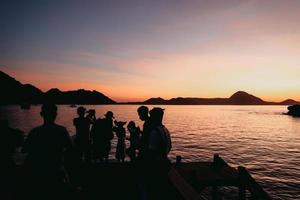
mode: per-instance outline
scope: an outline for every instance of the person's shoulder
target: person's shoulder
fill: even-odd
[[[57,129],[58,132],[67,132],[67,130],[64,126],[56,124],[55,124],[52,126],[56,129]]]
[[[145,120],[143,126],[144,130],[145,128],[148,129],[151,127],[151,123],[150,120]]]
[[[79,118],[77,117],[73,119],[73,123],[77,123],[79,120]]]
[[[151,123],[150,118],[146,118],[144,122],[144,124],[150,124]]]
[[[99,124],[103,123],[104,119],[100,118],[99,118],[95,120],[94,124]]]
[[[103,122],[105,120],[103,118],[99,118],[94,121],[96,122]]]
[[[42,132],[43,132],[43,126],[41,125],[42,126],[38,126],[30,130],[27,136],[27,138],[31,138],[36,136]]]
[[[163,125],[161,126],[162,128],[165,132],[169,133],[169,130]]]
[[[161,126],[157,126],[152,129],[151,133],[154,135],[160,135],[164,133],[165,134],[169,135],[170,134],[168,129],[163,125],[159,125]]]
[[[54,126],[58,129],[67,129],[63,126],[58,124],[54,124]]]
[[[14,128],[10,128],[9,126],[9,131],[14,134],[24,134],[24,132],[22,130]]]
[[[43,125],[39,126],[38,126],[32,129],[31,130],[29,133],[29,134],[33,134],[39,132],[43,129]]]

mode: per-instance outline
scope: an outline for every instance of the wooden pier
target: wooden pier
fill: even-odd
[[[218,155],[214,155],[213,161],[207,162],[181,162],[181,157],[177,156],[176,163],[173,163],[168,175],[169,179],[169,183],[166,187],[166,193],[167,197],[162,199],[183,200],[201,200],[210,199],[214,200],[227,199],[234,199],[245,200],[247,199],[268,200],[272,198],[268,195],[244,167],[231,167]],[[72,184],[79,188],[73,195],[72,199],[127,199],[136,200],[141,199],[141,189],[140,180],[137,174],[138,168],[135,164],[128,162],[123,163],[111,162],[106,163],[83,163],[77,166],[70,174]],[[226,195],[222,189],[229,187],[234,188],[226,198],[222,197]],[[20,185],[26,185],[25,182]],[[21,190],[19,193],[22,194]]]
[[[177,161],[171,170],[169,175],[170,179],[174,185],[186,200],[206,199],[208,198],[201,194],[203,190],[211,186],[211,193],[209,199],[217,200],[218,199],[222,199],[222,194],[220,194],[219,189],[222,187],[227,187],[232,186],[237,188],[238,194],[236,195],[240,200],[251,199],[263,200],[267,200],[271,199],[270,197],[255,180],[249,173],[246,168],[240,166],[236,168],[230,166],[220,157],[216,154],[213,159],[213,162],[202,162],[180,163],[180,157],[177,157]]]
[[[227,199],[235,199],[244,200],[248,199],[265,200],[270,200],[270,197],[255,180],[244,167],[231,167],[218,155],[214,155],[213,161],[201,162],[181,162],[181,157],[177,155],[177,162],[173,163],[170,171],[169,172],[170,185],[166,190],[168,193],[168,199],[177,200],[203,200],[210,199],[214,200]],[[89,168],[84,171],[90,172],[90,175],[86,176],[86,194],[90,195],[93,194],[100,198],[104,196],[108,199],[117,199],[121,198],[128,199],[140,199],[139,192],[138,180],[134,178],[137,172],[136,167],[132,164],[127,162],[125,163],[109,163],[89,166]],[[224,192],[221,192],[221,189],[230,187],[234,189],[227,194],[227,198],[223,198]],[[105,187],[101,186],[102,192],[100,192],[99,185],[103,185],[105,183]],[[205,193],[208,189],[209,193]],[[119,190],[117,193],[115,189]]]

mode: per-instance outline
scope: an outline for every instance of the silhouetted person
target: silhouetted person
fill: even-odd
[[[23,152],[27,154],[25,165],[28,177],[27,176],[27,181],[32,184],[27,185],[31,196],[31,198],[42,199],[50,199],[57,198],[64,190],[64,186],[68,179],[64,167],[63,159],[65,152],[72,147],[72,142],[67,130],[62,126],[55,124],[55,120],[57,115],[57,107],[53,104],[43,104],[40,113],[44,121],[43,125],[37,127],[31,130],[23,146]]]
[[[85,113],[86,109],[84,107],[80,106],[77,110],[77,113],[79,117],[73,119],[73,123],[76,128],[76,134],[75,143],[79,156],[79,157],[81,160],[84,155],[85,161],[90,161],[90,125],[91,121],[89,118],[85,117]]]
[[[144,121],[142,133],[140,143],[139,151],[139,155],[138,156],[141,161],[146,155],[147,153],[147,148],[149,141],[149,135],[152,128],[152,127],[149,115],[149,111],[148,107],[144,106],[140,106],[137,110],[140,120]]]
[[[149,193],[149,179],[146,173],[148,172],[147,154],[148,147],[149,141],[149,135],[152,128],[152,127],[149,115],[149,111],[148,107],[144,106],[140,106],[137,110],[140,120],[144,122],[140,140],[139,143],[139,148],[137,161],[139,178],[139,187],[138,185],[140,192],[140,198],[143,199],[147,198],[150,194]]]
[[[13,157],[14,152],[15,153],[16,149],[22,145],[24,139],[23,132],[17,129],[12,129],[14,128],[9,127],[8,122],[7,120],[0,120],[0,131],[1,135],[0,146],[1,170],[0,171],[0,183],[1,187],[0,191],[1,199],[13,199],[15,198],[16,188],[16,180],[17,182],[15,163]]]
[[[111,141],[113,138],[113,114],[110,110],[105,114],[105,118],[100,118],[96,120],[92,128],[91,133],[93,141],[93,145],[94,155],[95,159],[99,159],[101,161],[106,160],[104,161],[108,161],[109,153],[111,149]]]
[[[94,123],[91,129],[92,148],[93,152],[93,157],[96,162],[96,160],[103,161],[104,157],[104,148],[105,140],[103,132],[104,123],[104,119],[100,118],[98,118]]]
[[[86,112],[88,113],[86,117],[87,118],[89,119],[90,123],[90,124],[94,124],[94,123],[96,120],[96,111],[94,109],[90,109]]]
[[[111,148],[111,141],[113,138],[113,121],[114,115],[113,117],[113,112],[109,111],[105,114],[104,123],[104,128],[103,132],[105,136],[106,142],[104,154],[104,157],[107,162],[109,155]]]
[[[123,127],[126,123],[127,122],[115,121],[115,125],[116,125],[113,129],[116,133],[118,139],[117,144],[116,152],[115,156],[119,163],[120,162],[124,162],[125,160],[125,150],[126,146],[125,143],[126,131],[124,127]]]
[[[168,129],[164,126],[162,122],[164,113],[164,109],[158,107],[154,107],[150,112],[150,118],[153,128],[149,135],[149,142],[147,148],[147,163],[146,173],[148,177],[149,190],[151,195],[151,199],[166,199],[162,195],[166,193],[166,189],[169,184],[168,176],[168,172],[171,166],[170,162],[168,158],[168,154],[172,148],[170,135]]]
[[[14,163],[13,155],[18,147],[19,147],[23,144],[24,138],[23,132],[17,129],[16,129],[9,127],[8,122],[7,120],[0,120],[0,130],[1,134],[0,137],[1,137],[0,144],[0,157],[2,161],[2,167],[9,168],[11,168],[15,166],[15,161]]]
[[[168,160],[167,156],[170,151],[172,146],[171,144],[171,140],[170,135],[168,129],[164,126],[162,122],[164,113],[164,109],[157,107],[156,107],[151,110],[150,111],[150,117],[153,128],[149,136],[149,142],[148,146],[149,158],[155,162],[163,162],[167,160]]]
[[[126,139],[128,139],[130,143],[130,147],[126,150],[127,153],[130,158],[131,161],[135,161],[136,159],[136,152],[139,146],[139,143],[141,130],[140,130],[138,126],[137,128],[134,121],[130,121],[127,126],[127,128],[130,134],[129,138]]]

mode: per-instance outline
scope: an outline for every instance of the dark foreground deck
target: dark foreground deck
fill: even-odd
[[[177,163],[174,165],[174,169],[169,176],[175,186],[178,183],[180,189],[180,182],[187,182],[183,184],[188,186],[186,190],[188,194],[186,196],[184,195],[184,199],[223,199],[223,195],[228,197],[225,199],[238,199],[242,200],[249,199],[271,199],[270,197],[255,180],[249,173],[246,168],[240,166],[236,168],[230,166],[218,155],[214,155],[213,162],[203,162],[181,163]],[[221,194],[220,189],[224,187],[233,187],[233,189],[226,191],[232,194]],[[207,191],[208,187],[210,189],[208,195]],[[236,192],[236,195],[231,193]],[[185,194],[184,191],[180,193]],[[180,177],[178,178],[172,178],[174,177]]]
[[[230,166],[221,158],[215,154],[213,162],[196,162],[188,163],[180,162],[181,158],[174,163],[169,173],[169,183],[164,190],[163,199],[181,200],[222,199],[271,199],[269,196],[251,176],[244,167],[235,168]],[[129,200],[141,199],[141,187],[139,178],[137,175],[137,170],[136,165],[129,163],[120,163],[108,162],[110,163],[88,164],[83,164],[69,175],[74,176],[72,181],[78,184],[77,188],[72,188],[73,199],[131,199]],[[232,187],[236,189],[226,191],[232,194],[224,198],[225,193],[221,189],[225,187]]]

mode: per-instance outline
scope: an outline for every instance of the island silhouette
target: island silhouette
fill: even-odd
[[[82,89],[71,91],[61,91],[56,88],[51,89],[47,92],[43,92],[36,87],[30,84],[23,84],[18,81],[4,72],[0,71],[0,91],[6,95],[1,95],[0,103],[1,105],[30,103],[31,104],[40,104],[46,101],[55,103],[56,104],[115,104],[116,102],[110,98],[99,92],[94,90],[92,91]]]
[[[281,102],[269,102],[243,91],[239,91],[235,93],[228,98],[200,98],[180,97],[168,99],[159,98],[153,98],[140,102],[127,102],[123,103],[117,102],[102,93],[95,90],[92,91],[81,89],[70,91],[62,91],[57,88],[53,88],[45,92],[30,84],[23,84],[18,81],[4,72],[0,71],[0,90],[3,94],[0,100],[0,105],[19,104],[27,103],[32,104],[40,104],[46,101],[50,101],[56,104],[134,104],[157,105],[291,105],[300,104],[300,103],[292,99],[287,99]]]
[[[168,105],[289,105],[300,104],[297,101],[290,99],[285,100],[281,102],[271,102],[265,101],[260,98],[243,91],[238,91],[232,95],[228,98],[184,98],[182,97],[174,98],[167,100],[164,99],[159,97],[157,98],[151,98],[143,102],[143,104],[154,105],[161,105],[159,104]]]

